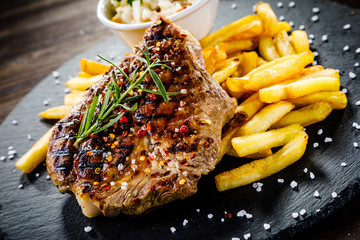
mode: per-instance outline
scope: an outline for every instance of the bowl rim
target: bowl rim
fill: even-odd
[[[116,23],[107,18],[104,11],[105,9],[105,2],[110,0],[100,0],[97,7],[97,16],[100,21],[101,22],[108,27],[118,30],[134,30],[148,28],[151,24],[151,22],[140,23],[128,24]],[[187,8],[168,17],[171,21],[174,21],[182,18],[195,11],[211,0],[199,0],[199,1]]]

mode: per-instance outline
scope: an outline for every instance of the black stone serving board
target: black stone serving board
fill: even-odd
[[[355,54],[355,49],[360,47],[360,12],[332,2],[315,0],[297,1],[294,8],[288,7],[289,1],[283,1],[284,5],[281,9],[276,6],[277,1],[270,0],[271,5],[278,17],[284,16],[287,21],[293,21],[297,30],[302,23],[309,34],[314,34],[315,38],[311,47],[320,54],[316,59],[322,65],[340,70],[342,88],[347,88],[348,106],[344,111],[335,111],[323,122],[307,128],[310,138],[305,155],[301,160],[284,170],[264,180],[261,192],[257,192],[251,185],[223,192],[217,192],[213,179],[216,174],[243,164],[245,160],[228,157],[224,158],[215,171],[200,180],[197,194],[185,200],[179,200],[166,205],[144,216],[134,218],[125,216],[114,218],[97,217],[92,219],[85,218],[73,196],[60,194],[50,181],[46,179],[47,174],[44,165],[40,166],[31,174],[26,175],[19,170],[15,170],[14,163],[38,138],[50,128],[50,123],[39,119],[36,114],[46,109],[43,102],[49,100],[49,108],[63,104],[64,84],[70,76],[75,76],[79,69],[79,61],[80,57],[93,58],[99,53],[109,58],[116,56],[116,60],[130,50],[114,37],[100,43],[66,63],[58,71],[60,84],[56,84],[55,79],[51,74],[29,93],[4,121],[0,128],[0,156],[7,156],[8,147],[13,146],[17,153],[14,160],[0,161],[0,239],[196,239],[230,239],[235,236],[244,239],[243,234],[251,233],[252,239],[286,239],[314,224],[342,206],[359,192],[360,169],[359,150],[352,143],[359,141],[359,131],[352,127],[353,122],[360,122],[359,107],[354,104],[360,97],[360,69],[353,66],[360,58],[360,54]],[[256,1],[221,1],[214,30],[219,28],[239,18],[252,13],[252,7]],[[319,21],[315,23],[311,21],[313,7],[320,7]],[[235,216],[242,208],[253,215],[252,219]],[[292,218],[292,212],[298,212],[304,208],[307,213],[297,219]],[[289,185],[294,179],[299,185],[294,191]],[[232,214],[232,218],[221,221],[225,212]],[[349,79],[349,71],[359,75],[355,80]],[[262,227],[264,223],[271,224],[271,229],[267,231]],[[328,41],[324,42],[320,39],[323,34],[328,34]],[[330,137],[334,140],[330,143],[324,143],[325,137]],[[87,226],[91,226],[92,230],[89,234],[83,230]],[[342,26],[351,23],[351,28],[345,31]],[[320,199],[313,196],[316,190],[320,192]],[[313,142],[319,142],[319,148],[313,149]],[[344,45],[351,47],[349,51],[343,52]],[[315,179],[310,179],[309,172],[315,173]],[[284,178],[284,183],[277,183],[278,178]],[[27,140],[28,133],[36,140]],[[317,135],[319,129],[323,129],[323,135]],[[331,197],[332,192],[339,194],[336,198]],[[176,233],[171,232],[170,227],[176,227]],[[303,168],[308,168],[309,173],[304,173]],[[339,166],[343,162],[347,163],[346,167]],[[183,227],[184,218],[189,222]],[[12,124],[13,119],[18,121],[17,125]],[[237,9],[230,8],[235,2]],[[17,187],[23,183],[23,190]],[[212,219],[208,218],[208,214],[213,214]],[[350,15],[353,10],[355,15]]]

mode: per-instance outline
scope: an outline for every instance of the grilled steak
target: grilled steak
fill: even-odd
[[[169,103],[165,102],[161,95],[135,90],[133,95],[142,97],[128,103],[131,107],[136,100],[139,105],[137,111],[125,111],[126,121],[118,122],[104,131],[83,140],[79,146],[74,146],[75,139],[86,107],[90,104],[96,94],[100,95],[99,106],[103,100],[111,78],[111,73],[115,73],[118,83],[124,87],[124,92],[130,84],[117,69],[111,66],[101,79],[87,90],[81,102],[72,108],[71,112],[57,124],[52,134],[47,155],[47,169],[52,181],[61,192],[73,192],[82,208],[84,214],[89,217],[102,213],[106,216],[114,216],[121,214],[139,215],[155,207],[177,199],[182,199],[196,193],[198,181],[202,174],[209,173],[220,159],[221,128],[233,115],[236,105],[213,78],[206,72],[203,55],[199,44],[190,33],[181,29],[159,16],[146,32],[143,40],[139,47],[144,50],[146,45],[149,50],[150,60],[164,60],[171,69],[163,68],[153,69],[162,81],[167,92],[181,92],[171,97]],[[128,55],[120,62],[119,67],[131,77],[137,66],[144,67],[145,63],[138,60],[135,56],[144,56],[140,50],[134,49],[132,54]],[[148,73],[142,84],[146,89],[158,91],[154,81]],[[118,114],[122,109],[114,109],[113,114]]]

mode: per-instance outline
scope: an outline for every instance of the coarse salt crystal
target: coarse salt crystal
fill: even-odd
[[[298,185],[296,181],[292,181],[290,184],[291,188],[293,188],[293,189],[297,187]]]
[[[313,55],[316,57],[320,55],[319,54],[316,50],[314,53],[313,51]]]
[[[279,19],[279,21],[284,21],[285,19],[285,17],[284,16],[280,16]]]
[[[271,226],[269,225],[271,224],[265,223],[264,222],[263,226],[265,230],[269,230]]]
[[[292,8],[296,6],[295,2],[294,1],[290,1],[292,2],[289,2],[288,7],[291,7]]]
[[[317,133],[318,135],[322,135],[323,133],[323,129],[319,129]]]
[[[23,189],[24,187],[23,183],[22,185],[21,183],[18,187],[19,189]]]
[[[128,183],[127,182],[123,182],[122,184],[121,182],[121,188],[122,190],[126,190],[128,185]]]
[[[173,233],[177,230],[176,229],[175,227],[170,227],[171,232]]]
[[[341,90],[343,93],[347,93],[347,90],[348,89],[344,88]]]
[[[321,40],[325,42],[326,41],[328,41],[328,35],[323,35],[321,38]]]
[[[180,91],[182,94],[186,94],[187,93],[187,89],[181,89],[181,91]]]
[[[40,175],[39,173],[36,173],[35,176],[36,177],[38,178]]]
[[[14,159],[15,156],[13,155],[8,155],[8,159],[10,160]]]
[[[354,142],[353,145],[356,149],[357,148],[359,147],[359,144],[356,142]]]
[[[196,208],[196,212],[200,212],[200,211],[199,207],[197,210]]]
[[[347,166],[347,163],[343,162],[340,164],[340,166],[345,167]]]
[[[309,38],[311,39],[315,39],[315,35],[313,34],[309,34]]]
[[[237,7],[237,6],[234,2],[231,6],[232,9],[236,9]]]
[[[251,234],[249,233],[245,234],[244,235],[244,239],[246,240],[250,238],[251,236]]]
[[[308,43],[311,44],[313,44],[313,40],[312,39],[308,39]]]
[[[282,8],[283,6],[283,2],[277,2],[277,6],[278,8]]]
[[[6,157],[4,156],[0,156],[0,161],[5,161]]]
[[[303,210],[300,210],[300,215],[302,216],[306,214],[306,210],[305,209],[301,209]]]
[[[14,149],[8,151],[8,155],[15,155],[17,153],[16,150],[12,150]]]
[[[304,25],[300,25],[299,28],[299,30],[304,30],[305,28],[305,26]]]
[[[188,222],[187,218],[186,220],[185,218],[183,221],[183,226],[186,226]]]
[[[210,219],[214,218],[213,217],[213,213],[212,215],[211,213],[206,216]]]
[[[320,212],[322,210],[318,209],[317,208],[316,212]]]
[[[357,61],[354,65],[354,67],[359,67],[360,65]]]
[[[304,168],[303,171],[305,173],[309,172],[308,171],[308,168]]]
[[[324,140],[325,143],[329,143],[332,142],[332,138],[330,137],[326,137]]]
[[[313,7],[315,8],[312,8],[312,12],[315,13],[319,13],[320,11],[321,10],[317,7]]]
[[[345,47],[344,45],[343,51],[348,51],[350,49],[348,45],[346,45]]]
[[[58,78],[60,75],[61,74],[57,71],[53,71],[52,74],[52,75],[54,78]]]
[[[360,48],[357,48],[355,51],[355,53],[359,54],[360,52]]]
[[[280,183],[284,183],[284,179],[279,179],[281,178],[277,179],[277,182]]]
[[[246,218],[248,219],[250,219],[254,216],[252,214],[248,213],[246,213]]]
[[[46,180],[50,180],[50,176],[48,174],[46,177]]]
[[[311,17],[311,21],[313,22],[317,22],[319,19],[318,15],[315,15]]]
[[[115,184],[114,180],[113,182],[112,180],[110,183],[111,186],[114,186]]]
[[[91,226],[86,226],[84,229],[84,231],[88,233],[89,232],[93,229],[92,228]]]
[[[15,148],[13,146],[9,146],[8,149],[9,150],[13,150]]]
[[[29,134],[27,134],[27,139],[30,140],[32,139],[32,136]]]
[[[236,237],[232,237],[231,240],[240,240],[240,238]]]
[[[297,217],[298,219],[299,214],[297,212],[293,212],[292,215],[292,217],[296,219]]]
[[[289,21],[289,25],[293,27],[295,26],[293,25],[295,25],[293,21]]]
[[[334,198],[336,198],[338,196],[336,192],[332,192],[331,196]]]
[[[118,166],[118,170],[120,171],[124,169],[124,165],[120,163]]]
[[[318,64],[316,60],[314,61],[313,61],[312,65],[317,65]]]
[[[224,222],[225,221],[224,218],[221,218],[221,222]]]
[[[314,173],[310,172],[310,179],[315,179],[315,177]]]
[[[12,125],[17,125],[18,123],[18,121],[16,120],[12,120]]]
[[[261,189],[263,188],[260,187],[256,188],[256,190],[257,192],[261,192],[263,190]]]
[[[48,106],[49,105],[49,101],[48,100],[44,100],[43,103],[44,106]]]
[[[356,78],[356,74],[352,72],[349,72],[349,76],[351,79],[355,79]]]
[[[319,143],[318,142],[314,142],[313,145],[314,148],[318,148],[319,147]]]
[[[350,24],[346,24],[343,26],[343,30],[344,28],[346,30],[351,28],[351,25]]]
[[[358,125],[358,123],[354,122],[353,121],[352,125],[355,129]]]
[[[242,210],[237,213],[237,217],[242,217],[246,215],[246,211],[244,210]]]
[[[257,183],[253,183],[252,186],[253,188],[257,188],[258,186],[258,184]]]
[[[318,191],[316,190],[313,195],[313,196],[317,198],[321,196],[320,195]]]
[[[57,85],[59,85],[60,84],[60,80],[56,80],[53,82]]]
[[[69,88],[65,88],[64,91],[64,93],[67,93],[65,94],[70,93],[70,89]]]

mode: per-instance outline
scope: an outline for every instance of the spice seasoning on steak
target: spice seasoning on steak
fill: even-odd
[[[101,103],[105,99],[109,84],[113,82],[113,72],[116,81],[123,91],[129,88],[128,79],[114,67],[110,67],[101,80],[87,90],[81,102],[73,107],[70,113],[56,125],[51,137],[47,158],[47,169],[51,179],[61,192],[73,192],[86,216],[92,217],[101,213],[107,216],[115,216],[120,214],[139,215],[155,207],[177,199],[182,199],[197,192],[197,183],[202,175],[209,173],[220,159],[221,130],[225,124],[234,114],[235,104],[214,79],[206,72],[204,60],[199,44],[190,33],[172,24],[168,20],[158,17],[147,31],[138,49],[134,49],[133,53],[125,57],[118,65],[131,79],[136,71],[140,73],[146,69],[146,64],[138,59],[145,56],[141,50],[148,48],[150,62],[165,61],[171,68],[161,67],[154,69],[167,93],[180,93],[168,96],[168,103],[159,95],[153,93],[159,90],[150,74],[146,74],[140,88],[134,88],[129,94],[133,98],[126,103],[128,108],[137,104],[135,111],[121,111],[115,108],[111,114],[114,119],[118,116],[117,122],[102,131],[82,139],[78,146],[74,146],[75,138],[84,119],[86,107],[92,104],[94,98],[98,95],[98,103],[95,108],[94,117],[98,115]]]

